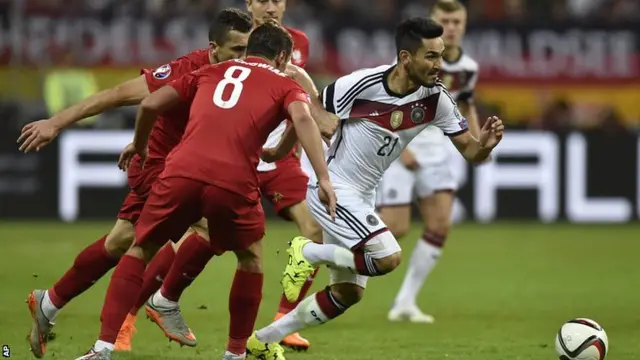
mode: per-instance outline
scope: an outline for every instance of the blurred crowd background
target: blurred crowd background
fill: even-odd
[[[640,122],[640,73],[638,64],[640,5],[639,0],[467,0],[469,27],[464,49],[480,63],[480,76],[476,96],[481,115],[498,114],[513,127],[558,130],[570,129],[618,131],[634,131]],[[19,127],[26,122],[47,117],[94,92],[136,75],[140,67],[157,66],[193,49],[206,46],[207,21],[221,8],[231,6],[244,8],[244,0],[0,0],[0,113],[6,126]],[[288,0],[285,24],[305,30],[311,41],[310,71],[320,87],[340,75],[361,67],[378,65],[394,60],[393,25],[400,19],[410,16],[427,16],[432,0]],[[79,126],[107,128],[132,127],[134,109],[123,109],[85,121]]]

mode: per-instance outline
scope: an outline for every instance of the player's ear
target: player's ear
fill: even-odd
[[[400,63],[405,66],[409,64],[411,60],[410,59],[410,54],[409,52],[405,50],[401,50],[398,55],[399,59],[398,58],[398,63]]]

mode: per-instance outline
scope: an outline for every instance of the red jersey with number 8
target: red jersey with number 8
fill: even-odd
[[[249,57],[245,60],[233,60],[218,64],[205,66],[169,84],[176,90],[182,101],[191,102],[190,118],[181,141],[168,156],[165,169],[161,177],[184,177],[210,184],[244,195],[249,199],[254,200],[260,198],[257,168],[262,147],[268,136],[288,114],[288,106],[295,101],[309,102],[308,96],[300,86],[292,79],[266,63],[262,58]]]

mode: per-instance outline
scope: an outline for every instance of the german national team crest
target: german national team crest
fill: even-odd
[[[369,225],[372,226],[376,226],[380,223],[379,222],[377,218],[377,217],[371,214],[370,214],[366,216],[366,220]]]
[[[172,71],[170,64],[166,64],[154,70],[152,74],[154,78],[162,80],[163,79],[165,79],[169,77]]]
[[[399,110],[398,110],[391,112],[390,121],[390,125],[393,129],[397,129],[402,124],[403,118],[403,112]]]
[[[411,117],[411,121],[415,124],[420,124],[424,122],[425,121],[426,113],[424,106],[424,105],[417,103],[412,105]]]

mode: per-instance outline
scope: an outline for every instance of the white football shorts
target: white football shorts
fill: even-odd
[[[375,194],[365,195],[344,184],[333,183],[338,202],[335,222],[330,217],[325,206],[319,199],[317,187],[310,185],[307,192],[307,201],[311,214],[323,229],[323,243],[337,245],[351,250],[362,249],[375,259],[384,258],[402,250],[399,244],[375,211]],[[350,270],[330,268],[330,285],[341,283],[353,283],[365,289],[368,277],[352,273]]]

